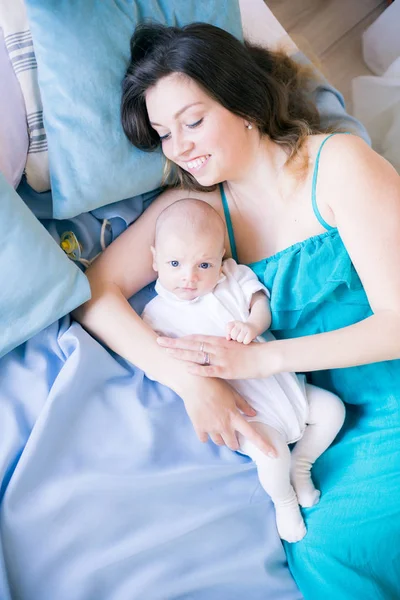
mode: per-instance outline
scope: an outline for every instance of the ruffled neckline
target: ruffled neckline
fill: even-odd
[[[266,265],[271,262],[279,260],[283,256],[292,252],[301,250],[305,246],[309,243],[312,243],[318,241],[322,241],[326,238],[333,238],[339,236],[339,233],[337,229],[333,229],[319,234],[317,234],[299,242],[297,242],[270,256],[251,263],[247,263],[247,266],[253,270],[262,265]]]

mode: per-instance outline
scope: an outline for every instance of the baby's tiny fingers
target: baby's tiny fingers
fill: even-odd
[[[226,328],[227,334],[230,334],[235,325],[235,321],[232,321],[227,323]]]
[[[253,336],[252,336],[251,332],[248,331],[245,336],[243,342],[245,345],[249,344],[253,340]]]
[[[232,339],[236,341],[237,341],[239,335],[241,330],[239,326],[236,323],[232,330],[230,334]]]
[[[244,328],[240,330],[237,337],[237,341],[242,344],[246,335],[246,331]]]

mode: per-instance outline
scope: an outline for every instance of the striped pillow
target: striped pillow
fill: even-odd
[[[29,146],[25,172],[28,183],[35,190],[39,192],[50,190],[47,138],[43,123],[43,110],[37,77],[37,65],[25,7],[23,0],[3,0],[0,4],[0,24],[4,33],[4,39],[8,54],[21,88],[25,104],[29,138]]]

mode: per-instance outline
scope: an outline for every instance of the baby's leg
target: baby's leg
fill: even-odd
[[[264,454],[254,445],[241,435],[239,437],[241,451],[252,458],[256,464],[260,483],[271,498],[275,506],[277,527],[280,537],[289,542],[296,542],[302,539],[306,533],[306,528],[300,510],[295,492],[290,481],[290,467],[291,459],[288,447],[282,435],[270,426],[264,424],[253,422],[252,425],[272,442],[278,454],[278,458],[270,458]]]
[[[307,426],[303,436],[297,443],[292,453],[291,479],[298,498],[299,504],[304,507],[311,507],[319,501],[320,493],[315,487],[312,481],[310,472],[313,464],[316,460],[331,444],[343,425],[345,414],[344,404],[337,396],[328,391],[306,383],[306,391],[309,404],[309,416]]]

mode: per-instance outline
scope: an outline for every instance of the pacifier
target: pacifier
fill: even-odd
[[[60,242],[60,246],[65,253],[73,260],[78,261],[82,258],[82,246],[78,240],[75,234],[71,231],[66,231],[61,235]]]

